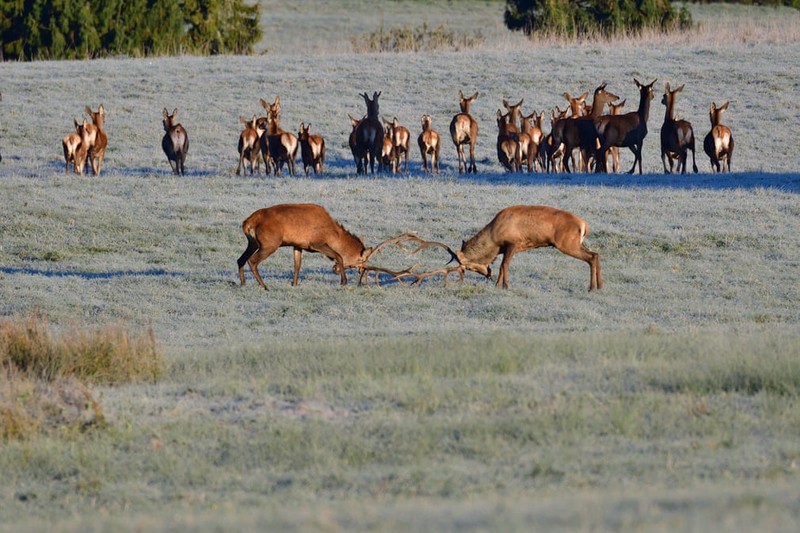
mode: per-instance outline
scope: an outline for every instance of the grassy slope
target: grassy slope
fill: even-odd
[[[170,377],[159,384],[100,390],[101,402],[114,424],[109,432],[3,445],[0,454],[2,528],[181,527],[348,529],[510,530],[527,528],[577,530],[643,527],[655,530],[790,529],[797,519],[797,485],[798,295],[798,179],[793,145],[773,134],[776,126],[798,123],[800,108],[792,99],[799,45],[745,45],[730,51],[714,43],[646,48],[562,46],[519,53],[499,48],[441,55],[190,58],[3,65],[0,280],[0,311],[5,316],[39,307],[57,324],[151,323],[171,365]],[[250,211],[274,202],[321,201],[348,227],[371,243],[409,229],[454,245],[477,230],[499,209],[512,203],[547,203],[584,215],[593,229],[587,244],[602,254],[606,290],[589,296],[587,265],[549,250],[516,256],[507,292],[470,275],[465,285],[429,283],[420,289],[338,287],[327,260],[307,256],[300,287],[289,287],[291,254],[283,249],[261,267],[271,291],[236,287],[235,260],[245,247],[238,224]],[[621,95],[633,98],[632,76],[687,84],[678,109],[704,134],[708,101],[733,100],[727,120],[737,138],[736,174],[720,177],[509,177],[501,174],[494,156],[492,115],[503,97],[526,97],[525,110],[561,105],[560,92],[583,92],[606,78]],[[412,126],[424,111],[444,133],[461,88],[483,92],[474,109],[484,133],[479,149],[481,175],[466,179],[455,176],[453,147],[444,143],[445,175],[435,180],[419,176],[416,156],[412,178],[356,178],[346,149],[347,113],[361,113],[360,91],[382,90],[382,112]],[[237,116],[261,112],[256,99],[281,94],[286,126],[309,120],[328,139],[330,172],[325,179],[235,178]],[[58,144],[73,116],[102,101],[109,110],[107,172],[101,179],[63,177]],[[160,149],[160,109],[176,107],[192,141],[186,178],[172,178]],[[657,132],[662,110],[655,99],[645,151],[645,171],[658,173]]]

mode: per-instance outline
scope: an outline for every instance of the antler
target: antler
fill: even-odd
[[[440,247],[448,251],[451,256],[450,263],[454,260],[458,261],[456,254],[446,244],[435,241],[428,241],[421,238],[415,233],[408,232],[386,240],[374,247],[364,260],[363,266],[359,267],[360,274],[359,281],[360,286],[365,275],[369,281],[369,272],[375,272],[376,285],[379,285],[378,274],[383,273],[389,275],[400,283],[407,286],[416,286],[423,280],[434,275],[444,274],[444,283],[446,287],[448,277],[451,272],[460,272],[460,281],[464,281],[464,268],[461,264],[425,272],[415,272],[420,265],[416,264],[401,270],[393,270],[368,264],[369,260],[383,247],[390,244],[399,245],[402,249],[402,244],[406,242],[415,242],[420,245],[410,252],[409,256],[416,254],[425,249],[432,247]],[[405,281],[410,278],[414,280],[409,283]]]

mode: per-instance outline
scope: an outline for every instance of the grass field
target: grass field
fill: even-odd
[[[486,42],[477,50],[423,54],[354,55],[341,37],[328,48],[326,31],[362,34],[382,23],[437,23],[450,11],[450,3],[387,2],[377,15],[355,0],[346,6],[357,27],[343,30],[325,1],[292,8],[264,1],[267,53],[253,57],[117,59],[3,64],[0,110],[0,317],[12,319],[40,310],[57,331],[119,324],[154,333],[168,368],[158,382],[91,387],[109,425],[86,432],[62,430],[0,444],[0,531],[173,530],[369,531],[795,531],[800,521],[800,357],[800,177],[794,128],[800,119],[796,73],[800,71],[796,10],[726,10],[726,28],[765,24],[759,38],[678,40],[514,46],[489,20],[502,4],[484,2],[451,23],[482,27]],[[235,262],[246,246],[240,222],[256,208],[296,200],[320,203],[369,245],[411,229],[454,247],[484,226],[499,209],[512,204],[546,204],[572,211],[590,223],[589,247],[601,254],[605,288],[588,294],[588,265],[549,249],[515,256],[507,292],[472,273],[464,283],[431,280],[413,290],[388,282],[378,287],[339,286],[326,258],[306,254],[299,287],[291,287],[291,252],[284,248],[260,266],[269,291],[262,291],[251,277],[239,288]],[[708,104],[732,101],[725,119],[737,140],[732,174],[712,175],[705,155],[698,155],[699,175],[662,175],[657,141],[664,108],[654,99],[644,153],[645,175],[510,175],[502,172],[495,153],[493,116],[502,99],[525,98],[523,112],[565,105],[560,93],[589,91],[604,80],[634,108],[634,78],[687,85],[676,105],[701,139],[708,130]],[[383,117],[396,117],[416,135],[424,112],[444,136],[442,176],[424,177],[415,150],[409,175],[358,177],[347,147],[348,116],[363,113],[362,92],[380,91]],[[309,121],[328,143],[327,171],[323,177],[236,177],[239,117],[262,113],[257,99],[281,96],[285,128]],[[64,175],[60,140],[86,105],[106,107],[109,148],[102,177]],[[472,108],[481,126],[477,176],[458,176],[454,149],[446,135],[459,90],[482,93]],[[162,107],[176,108],[190,138],[186,177],[173,177],[160,147]],[[707,5],[696,16],[706,25],[715,11]],[[305,40],[315,53],[305,56],[294,51]],[[275,44],[282,31],[298,40]]]

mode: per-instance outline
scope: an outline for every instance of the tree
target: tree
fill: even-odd
[[[89,58],[113,54],[138,55],[174,54],[182,52],[215,54],[232,53],[252,53],[254,45],[261,37],[258,6],[245,5],[244,0],[0,0],[0,59],[28,60],[38,58],[62,59],[67,58]]]

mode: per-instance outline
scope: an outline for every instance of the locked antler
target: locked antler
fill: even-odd
[[[446,287],[448,277],[451,272],[460,272],[460,281],[464,281],[464,267],[460,264],[430,271],[420,272],[415,271],[420,265],[416,264],[401,270],[394,270],[369,264],[369,260],[383,247],[390,244],[394,244],[403,248],[403,244],[407,242],[414,242],[420,244],[410,252],[409,256],[414,255],[425,249],[432,247],[440,247],[448,251],[451,256],[450,262],[458,260],[456,254],[446,244],[435,241],[428,241],[421,238],[412,231],[386,240],[375,246],[365,259],[363,264],[359,269],[360,273],[359,282],[360,286],[365,276],[369,281],[369,272],[374,272],[376,285],[379,285],[379,273],[389,274],[393,279],[406,286],[417,286],[422,280],[435,275],[444,274],[444,283]],[[411,282],[407,283],[410,278]]]

